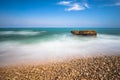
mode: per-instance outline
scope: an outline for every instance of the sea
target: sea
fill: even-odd
[[[74,57],[86,58],[87,57],[105,56],[116,55],[120,55],[120,28],[0,28],[0,66],[5,65],[9,65],[21,63],[36,62],[42,62],[53,61],[62,60]],[[97,36],[85,36],[75,35],[71,34],[70,30],[96,30],[97,32]]]

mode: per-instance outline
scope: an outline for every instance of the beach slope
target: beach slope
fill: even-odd
[[[73,59],[68,61],[52,63],[48,64],[28,65],[14,66],[0,67],[0,80],[119,80],[120,78],[120,56],[105,56],[101,57],[85,58],[81,58]]]

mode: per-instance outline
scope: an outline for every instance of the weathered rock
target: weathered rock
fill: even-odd
[[[96,36],[97,34],[98,33],[94,30],[74,30],[72,31],[71,32],[71,33],[77,35],[90,36]]]

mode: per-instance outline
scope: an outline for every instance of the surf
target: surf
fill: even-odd
[[[96,37],[91,37],[75,36],[69,33],[66,33],[56,34],[55,33],[48,36],[44,37],[42,37],[38,36],[34,39],[38,41],[31,40],[33,41],[29,43],[28,44],[26,40],[26,42],[22,42],[19,40],[6,41],[0,42],[0,65],[11,64],[16,63],[20,63],[30,61],[48,61],[53,60],[57,61],[58,60],[62,60],[73,57],[77,56],[82,57],[91,57],[103,55],[119,55],[120,49],[119,51],[120,43],[120,37],[118,36],[102,34],[98,34],[98,36]]]

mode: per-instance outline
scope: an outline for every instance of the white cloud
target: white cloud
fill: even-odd
[[[113,5],[117,6],[120,6],[120,2],[118,2]]]
[[[104,7],[107,6],[105,7],[109,6],[107,7],[112,6],[110,7],[115,6],[120,6],[120,0],[111,4],[107,4],[100,6],[102,7]]]
[[[120,6],[120,3],[117,3],[113,4],[106,4],[99,7],[109,7],[116,6]]]
[[[83,4],[86,8],[90,8],[91,7],[87,4],[89,3],[83,3]]]
[[[71,1],[62,1],[57,3],[60,5],[67,6],[67,8],[65,8],[65,11],[76,11],[85,10],[86,8],[90,8],[87,2],[86,4],[85,2],[80,4],[80,3],[75,2]]]
[[[70,5],[71,3],[71,1],[62,1],[57,4],[61,5]]]
[[[71,7],[64,9],[67,11],[74,11],[72,10],[76,11],[83,10],[86,9],[84,7],[79,5],[78,3],[75,3],[70,6]]]

